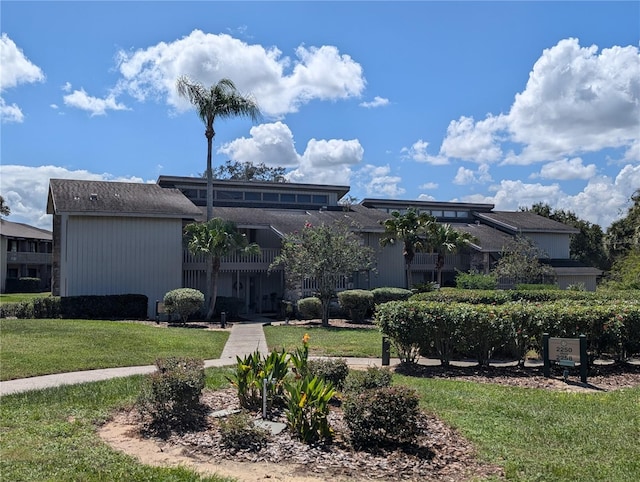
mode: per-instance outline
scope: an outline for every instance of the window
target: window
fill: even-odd
[[[455,218],[456,216],[456,212],[454,211],[444,211],[444,217],[447,218]]]
[[[313,203],[316,204],[321,204],[325,205],[328,204],[328,196],[326,195],[313,195]]]
[[[198,190],[196,189],[181,189],[182,192],[187,198],[192,199],[197,199],[198,195]]]
[[[467,211],[457,211],[456,214],[458,218],[465,218],[469,217],[469,212]]]
[[[250,201],[260,201],[262,198],[261,194],[262,193],[258,192],[248,191],[250,192],[245,192],[245,200]]]
[[[242,200],[243,198],[243,192],[239,191],[217,191],[216,194],[216,199],[221,200]]]
[[[205,190],[199,190],[199,195],[200,199],[206,199],[207,195],[207,191]]]
[[[266,192],[262,194],[262,197],[265,202],[266,201],[277,202],[279,199],[279,197],[277,193]]]
[[[295,194],[285,193],[284,193],[280,195],[280,201],[284,203],[294,203],[296,199],[295,198]]]
[[[432,216],[437,217],[443,217],[443,211],[441,210],[432,210],[431,213]]]
[[[299,194],[298,193],[297,198],[298,203],[310,203],[311,201],[311,195],[309,194]]]

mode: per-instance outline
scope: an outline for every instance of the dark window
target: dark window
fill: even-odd
[[[181,189],[182,192],[187,198],[192,199],[197,199],[198,195],[198,190],[194,189]]]
[[[455,218],[456,216],[456,212],[454,211],[445,211],[444,213],[444,217],[449,218]]]
[[[311,201],[311,195],[309,194],[299,194],[298,193],[297,198],[298,203],[310,203]]]
[[[279,199],[279,197],[277,193],[265,192],[262,196],[264,201],[268,201],[277,202]]]
[[[207,195],[207,191],[205,190],[199,190],[199,197],[202,199],[206,199]]]
[[[280,201],[284,203],[287,202],[287,203],[291,203],[295,202],[295,194],[284,193],[280,195]]]
[[[328,204],[328,196],[326,195],[313,195],[313,203],[317,204],[321,204],[325,205]]]
[[[260,201],[261,199],[261,193],[259,192],[254,192],[248,191],[250,192],[245,192],[245,200],[250,201]]]
[[[242,200],[243,198],[243,193],[239,191],[217,191],[216,194],[216,199],[223,200]]]

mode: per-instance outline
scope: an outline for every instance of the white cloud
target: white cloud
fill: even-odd
[[[41,69],[26,58],[22,50],[18,48],[14,42],[4,33],[0,36],[0,81],[0,92],[4,92],[7,89],[14,88],[21,84],[26,83],[41,82],[46,79]],[[0,116],[3,123],[8,122],[21,123],[24,119],[24,114],[18,105],[14,103],[10,105],[6,104],[4,98],[0,96]]]
[[[489,172],[489,164],[481,164],[476,171],[475,171],[461,167],[458,170],[454,178],[453,183],[457,185],[466,185],[476,183],[485,183],[493,181]]]
[[[428,154],[427,150],[429,143],[419,139],[410,148],[404,147],[401,149],[401,153],[407,158],[419,162],[428,163],[432,165],[445,165],[449,163],[448,158],[441,156],[433,156]]]
[[[42,228],[52,230],[52,217],[46,214],[46,207],[49,182],[50,178],[71,179],[121,181],[132,182],[144,182],[140,177],[117,177],[107,173],[98,174],[85,170],[71,170],[61,167],[48,165],[35,167],[15,165],[0,165],[0,191],[11,210],[11,214],[7,219],[16,222],[21,222]]]
[[[24,119],[24,115],[20,108],[15,104],[7,105],[4,99],[0,97],[0,115],[2,118],[2,122],[10,122],[21,123]]]
[[[368,108],[375,108],[384,106],[389,105],[389,100],[386,98],[378,97],[380,96],[375,96],[373,101],[367,102],[363,102],[359,104],[361,107]]]
[[[356,174],[356,183],[361,191],[365,191],[365,196],[377,198],[395,198],[399,197],[405,193],[405,189],[399,186],[402,180],[399,176],[390,176],[391,170],[389,166],[376,166],[368,164],[360,169]]]
[[[242,162],[263,163],[269,166],[280,167],[286,167],[297,166],[300,161],[300,157],[295,150],[295,145],[292,132],[287,125],[280,122],[275,122],[252,127],[250,131],[251,138],[240,138],[221,146],[218,152],[227,154],[231,160]]]
[[[591,164],[584,166],[581,158],[575,158],[571,159],[564,159],[548,163],[542,166],[540,173],[533,177],[540,177],[544,179],[567,180],[582,179],[589,179],[596,175],[597,169],[596,164]]]
[[[457,121],[451,121],[447,129],[447,134],[442,144],[440,151],[441,156],[482,163],[494,162],[500,159],[502,155],[498,134],[506,125],[504,116],[489,116],[485,119],[476,123],[472,117],[463,116]]]
[[[462,197],[464,202],[494,203],[496,210],[516,210],[521,207],[529,207],[536,203],[545,203],[555,209],[562,209],[573,212],[580,218],[598,225],[605,231],[612,222],[621,217],[625,216],[630,205],[630,197],[640,185],[640,165],[629,165],[624,166],[613,180],[606,176],[597,177],[590,180],[582,191],[574,195],[564,193],[558,184],[545,185],[540,183],[530,184],[521,181],[505,180],[492,187],[491,191],[496,193],[492,196],[474,195]]]
[[[423,201],[435,201],[436,199],[435,197],[430,195],[425,194],[421,194],[418,196],[418,200]]]
[[[72,91],[72,93],[64,96],[63,98],[65,105],[77,108],[89,112],[92,117],[98,115],[105,115],[108,110],[129,110],[126,105],[117,102],[115,98],[114,94],[110,94],[104,99],[99,98],[88,95],[84,89]]]
[[[26,58],[22,50],[18,48],[14,42],[4,33],[0,36],[0,63],[3,67],[0,70],[0,91],[15,87],[23,83],[31,83],[44,81],[45,77],[41,69]]]
[[[431,190],[436,189],[439,187],[438,183],[433,182],[429,182],[419,186],[419,189],[424,190]]]
[[[225,34],[207,34],[196,29],[187,36],[169,43],[161,42],[153,46],[133,52],[119,51],[119,68],[122,78],[118,85],[118,90],[127,92],[141,102],[149,98],[166,98],[166,102],[180,111],[190,109],[189,103],[177,95],[174,83],[178,77],[183,75],[209,86],[224,77],[232,79],[240,92],[253,94],[264,115],[276,118],[298,110],[300,106],[314,99],[335,100],[360,96],[366,84],[361,66],[349,56],[341,54],[335,46],[308,47],[301,46],[296,49],[294,59],[282,55],[281,51],[275,47],[266,48],[260,45],[251,45]]]
[[[350,185],[352,171],[351,166],[362,162],[364,150],[357,139],[351,140],[343,140],[339,139],[323,140],[310,139],[304,152],[300,159],[299,167],[287,174],[288,179],[293,182],[340,185]]]
[[[640,129],[640,52],[637,46],[616,46],[598,51],[597,46],[581,47],[577,38],[569,38],[544,51],[533,67],[524,90],[516,95],[508,114],[490,115],[478,122],[465,115],[450,123],[438,157],[461,159],[480,163],[501,161],[505,164],[527,165],[535,162],[556,161],[610,148],[626,149],[624,161],[638,160]]]

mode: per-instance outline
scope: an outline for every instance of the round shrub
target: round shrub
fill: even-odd
[[[349,373],[349,369],[346,360],[342,359],[320,359],[316,360],[309,360],[307,364],[310,377],[317,377],[329,382],[337,389],[342,389],[345,381]]]
[[[367,313],[373,309],[374,305],[374,296],[371,291],[358,289],[354,290],[348,290],[338,293],[339,306],[348,313],[352,322],[355,323],[362,323]]]
[[[391,287],[379,287],[381,288],[376,288],[371,291],[374,297],[374,304],[377,305],[391,301],[403,301],[408,299],[413,293],[411,290],[401,288]]]
[[[267,430],[256,425],[250,415],[246,412],[229,415],[228,419],[220,419],[219,424],[222,444],[227,448],[236,451],[243,450],[254,451],[258,451],[267,445],[270,438],[270,432]]]
[[[420,423],[419,398],[415,390],[401,386],[376,388],[360,393],[351,393],[346,399],[343,405],[345,422],[349,431],[352,444],[356,448],[375,448],[380,446],[414,442],[420,431]]]
[[[204,294],[198,290],[189,288],[181,288],[167,292],[164,297],[164,303],[166,312],[170,314],[178,314],[183,322],[185,324],[189,316],[199,311],[204,303]]]
[[[386,368],[368,367],[366,371],[358,370],[350,370],[343,384],[343,389],[345,393],[348,392],[360,393],[364,391],[378,388],[389,387],[391,384],[392,375],[390,370]]]
[[[298,300],[297,305],[298,311],[301,316],[306,319],[314,319],[322,317],[322,304],[319,298],[315,297],[309,297]]]

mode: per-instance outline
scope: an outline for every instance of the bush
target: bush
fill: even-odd
[[[350,370],[344,381],[343,390],[346,393],[350,392],[359,393],[368,390],[385,387],[389,387],[391,385],[392,373],[388,368],[368,367],[365,371],[359,370]]]
[[[6,278],[6,284],[5,289],[6,293],[38,293],[42,291],[42,283],[40,278],[24,277],[19,278]]]
[[[257,451],[266,446],[270,438],[270,431],[257,426],[251,418],[245,411],[231,415],[226,419],[220,419],[219,424],[222,443],[224,447],[237,451],[242,450]]]
[[[219,316],[224,311],[227,315],[227,320],[231,319],[235,319],[239,318],[240,312],[244,308],[245,304],[244,300],[234,297],[217,296],[214,311],[215,316]]]
[[[156,359],[157,370],[148,377],[148,382],[143,388],[137,402],[137,406],[140,413],[144,418],[146,428],[153,433],[160,435],[166,435],[173,430],[182,431],[199,428],[204,423],[205,413],[200,402],[200,397],[205,384],[204,362],[200,359],[173,357]]]
[[[319,360],[309,360],[307,364],[309,375],[312,377],[317,377],[331,383],[336,389],[341,390],[349,373],[349,369],[346,360],[342,359],[321,359]]]
[[[355,448],[376,448],[380,446],[414,442],[420,432],[420,412],[418,407],[419,397],[415,390],[401,386],[375,388],[361,393],[352,393],[347,396],[344,405],[344,419],[350,433],[351,442]]]
[[[408,299],[413,293],[411,290],[401,288],[389,287],[382,287],[371,290],[374,298],[374,304],[377,305],[391,301],[403,301]]]
[[[167,292],[164,296],[164,303],[165,311],[170,314],[178,314],[180,317],[183,324],[185,324],[189,316],[199,311],[202,307],[204,303],[204,294],[198,290],[189,288],[180,288]]]
[[[63,318],[72,319],[147,319],[148,297],[140,294],[124,294],[122,295],[90,296],[83,296],[61,297],[61,313]]]
[[[382,304],[377,307],[376,316],[376,322],[382,333],[388,337],[391,343],[395,347],[402,363],[415,363],[419,355],[421,348],[427,342],[427,335],[426,326],[423,319],[424,311],[420,302],[408,301],[394,301]]]
[[[483,274],[476,272],[472,272],[466,273],[458,271],[456,278],[456,287],[459,289],[471,289],[494,290],[497,286],[497,279],[495,275],[489,274]]]
[[[374,296],[372,292],[367,290],[348,290],[338,293],[339,306],[348,313],[352,322],[355,323],[361,323],[364,321],[365,317],[374,307]]]
[[[15,317],[21,319],[33,319],[56,318],[60,317],[60,312],[61,306],[59,297],[53,297],[47,296],[40,298],[35,298],[30,300],[26,300],[14,303],[2,303],[0,306],[0,318]]]
[[[299,313],[303,318],[308,319],[316,319],[322,317],[322,304],[320,299],[316,297],[309,297],[298,300],[297,304],[297,308]]]

